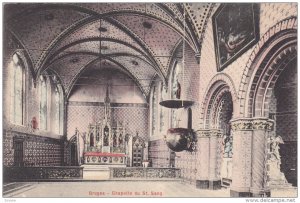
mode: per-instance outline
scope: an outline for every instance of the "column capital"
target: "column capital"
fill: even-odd
[[[253,126],[254,130],[263,130],[272,131],[274,127],[274,123],[275,121],[271,119],[265,118],[266,119],[262,118],[254,118],[253,122]]]
[[[205,138],[203,137],[209,138],[210,135],[209,130],[210,129],[202,129],[195,131],[195,133],[196,137],[201,138]]]
[[[256,117],[254,118],[241,118],[233,119],[230,121],[232,130],[235,131],[246,131],[261,130],[272,131],[274,127],[274,120],[267,118],[260,117]]]
[[[205,138],[216,137],[222,137],[223,134],[221,130],[219,129],[200,129],[202,130],[198,130],[195,132],[197,137],[200,138],[207,137]]]
[[[210,132],[211,137],[222,137],[223,135],[222,131],[219,129],[211,129]]]

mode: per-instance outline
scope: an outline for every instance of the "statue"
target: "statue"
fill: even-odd
[[[116,131],[113,136],[113,147],[116,147],[117,145],[117,138]]]
[[[277,136],[271,136],[270,139],[270,156],[271,154],[270,160],[272,161],[276,161],[278,164],[279,169],[280,167],[281,161],[281,157],[279,152],[280,146],[279,148],[279,144],[284,144],[284,143],[281,136],[279,135]]]
[[[234,137],[231,136],[225,136],[223,142],[224,149],[223,156],[225,158],[232,158],[232,146],[233,142],[232,138]]]
[[[94,134],[92,132],[90,135],[90,146],[93,147],[94,147]]]
[[[96,141],[98,142],[100,138],[99,132],[97,132],[96,137]]]
[[[103,145],[104,146],[109,146],[109,130],[107,126],[105,126],[104,131],[104,136],[103,140],[104,138]]]
[[[86,132],[84,132],[81,134],[80,135],[82,138],[85,144],[86,142]],[[77,129],[77,128],[76,127],[76,129]]]
[[[276,187],[284,185],[285,187],[289,187],[290,185],[287,181],[284,174],[281,172],[280,168],[281,162],[281,158],[279,150],[280,149],[279,145],[282,144],[284,144],[284,142],[281,136],[280,135],[274,136],[273,134],[268,140],[270,145],[269,152],[270,157],[268,161],[267,162],[269,166],[270,169],[269,174],[270,177],[269,184],[271,188],[276,188]]]
[[[223,147],[223,156],[221,170],[221,177],[223,178],[232,179],[232,160],[233,150],[232,152],[233,146],[233,136],[232,136],[229,134],[225,135],[227,134],[225,132],[222,143]]]
[[[179,82],[178,81],[177,79],[177,87],[175,93],[176,99],[180,99],[181,93],[181,86]]]
[[[31,121],[30,128],[31,126],[31,131],[34,132],[37,128],[38,130],[38,122],[36,118],[37,117],[33,117]]]
[[[119,137],[119,146],[122,146],[123,145],[123,141],[122,134],[120,134]]]

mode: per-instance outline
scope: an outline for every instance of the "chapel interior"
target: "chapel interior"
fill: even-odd
[[[37,186],[30,188],[32,183],[51,182],[58,184],[78,184],[98,184],[97,192],[111,181],[133,185],[138,181],[146,185],[152,183],[168,184],[168,188],[191,188],[193,196],[200,197],[205,193],[218,198],[221,190],[228,197],[297,197],[297,3],[174,3],[106,3],[3,3],[3,66],[2,70],[3,104],[3,132],[2,141],[3,195],[11,198],[36,190]],[[172,197],[171,193],[159,193],[155,192],[146,195]],[[74,195],[84,196],[93,194],[81,194],[79,189]]]

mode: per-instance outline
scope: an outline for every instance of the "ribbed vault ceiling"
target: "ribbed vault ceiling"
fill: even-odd
[[[137,83],[146,98],[150,91],[151,80],[157,75],[165,82],[170,68],[170,61],[178,44],[184,39],[196,53],[200,53],[202,37],[205,30],[207,20],[214,5],[209,3],[186,4],[168,3],[91,3],[71,4],[53,3],[51,4],[7,4],[4,9],[5,29],[16,38],[28,55],[33,73],[36,78],[46,70],[57,73],[67,94],[70,93],[74,84],[84,70],[91,65],[108,66],[122,70]]]

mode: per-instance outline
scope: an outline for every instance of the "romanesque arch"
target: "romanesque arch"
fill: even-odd
[[[268,117],[269,108],[268,104],[272,88],[273,88],[280,74],[284,69],[287,63],[297,56],[296,45],[297,47],[297,32],[296,28],[297,24],[297,19],[294,17],[282,21],[270,28],[264,35],[254,49],[249,59],[245,68],[239,88],[240,108],[239,117]]]
[[[206,90],[202,105],[200,119],[201,123],[200,123],[205,129],[210,128],[218,128],[219,126],[218,122],[223,108],[226,104],[225,100],[232,104],[232,111],[236,108],[237,98],[238,100],[237,95],[232,80],[227,74],[223,73],[220,73],[213,77],[208,86],[208,89]]]
[[[207,174],[209,183],[207,187],[213,189],[221,188],[221,183],[225,176],[227,179],[232,178],[227,169],[231,170],[231,157],[232,151],[225,155],[224,140],[228,141],[231,146],[229,147],[232,149],[232,139],[230,127],[230,121],[232,118],[235,107],[236,109],[237,97],[236,92],[231,78],[226,74],[220,73],[211,79],[205,94],[202,105],[200,117],[200,126],[203,128],[198,131],[198,144],[199,150],[203,149],[205,145],[209,144],[208,152],[202,152],[201,150],[202,157],[208,157],[208,163],[201,163],[200,166],[202,172],[201,176],[205,176],[205,171],[211,168],[215,168],[215,170],[208,170]],[[205,181],[200,178],[197,183],[202,188],[206,188]],[[226,174],[222,172],[226,170]],[[227,160],[223,159],[226,156]],[[221,168],[227,168],[224,170]]]
[[[253,50],[248,61],[243,73],[238,93],[239,99],[238,118],[231,121],[231,127],[233,131],[234,142],[233,145],[233,170],[238,172],[233,174],[233,180],[231,190],[234,197],[237,190],[240,195],[262,196],[265,195],[270,196],[270,191],[268,185],[270,182],[270,178],[281,178],[268,176],[270,172],[269,161],[269,152],[270,144],[268,140],[276,131],[276,122],[270,115],[270,104],[272,100],[272,96],[276,82],[282,73],[288,66],[288,64],[296,58],[297,54],[296,48],[297,44],[297,18],[293,17],[283,20],[272,27],[263,35]]]

